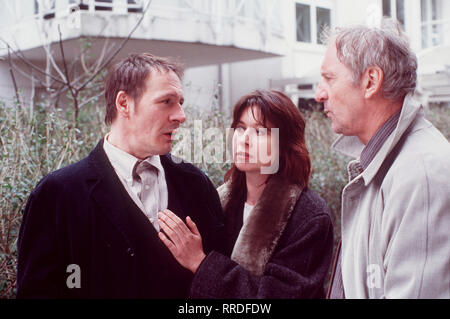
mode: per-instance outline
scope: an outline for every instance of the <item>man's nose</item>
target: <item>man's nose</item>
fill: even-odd
[[[177,109],[176,110],[171,116],[170,120],[172,121],[176,121],[180,123],[180,124],[184,122],[186,119],[186,117],[183,109],[181,105],[178,105]]]
[[[317,86],[315,94],[315,100],[320,103],[321,102],[323,102],[328,99],[327,93],[326,91],[322,86],[320,82]]]

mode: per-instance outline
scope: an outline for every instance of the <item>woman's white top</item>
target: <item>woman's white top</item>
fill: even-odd
[[[245,203],[244,207],[243,220],[244,225],[245,224],[246,220],[250,214],[250,213],[254,207],[254,206],[251,205],[246,202]]]

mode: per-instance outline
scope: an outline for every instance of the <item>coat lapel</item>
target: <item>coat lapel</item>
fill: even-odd
[[[177,181],[179,177],[178,175],[180,172],[176,170],[175,163],[171,159],[169,154],[165,155],[161,155],[160,157],[162,165],[164,169],[166,182],[168,191],[168,209],[175,213],[177,215],[184,220],[186,216],[185,212],[184,212],[180,203],[177,188]]]
[[[290,216],[302,192],[302,187],[294,184],[287,184],[278,176],[273,176],[246,221],[243,225],[233,249],[231,259],[235,261],[255,275],[262,275],[265,267],[273,252],[286,226]],[[225,207],[230,200],[230,194],[229,183],[225,183],[218,191],[222,202],[222,207]]]
[[[123,186],[108,159],[106,154],[103,149],[103,139],[102,139],[88,157],[89,163],[93,169],[93,174],[87,178],[92,183],[92,187],[90,190],[90,196],[102,209],[97,213],[104,213],[107,217],[117,229],[123,237],[129,247],[130,247],[132,242],[130,239],[130,229],[125,206],[121,196]]]

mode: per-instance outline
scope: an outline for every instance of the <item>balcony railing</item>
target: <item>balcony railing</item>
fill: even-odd
[[[16,14],[9,17],[8,22],[0,26],[0,31],[5,41],[22,50],[26,50],[47,43],[58,41],[60,33],[68,37],[77,37],[80,33],[90,36],[93,29],[89,27],[89,23],[116,21],[130,21],[125,25],[134,25],[136,18],[133,13],[143,12],[148,6],[148,10],[142,21],[142,27],[135,34],[138,39],[149,39],[149,34],[155,39],[162,39],[172,41],[199,42],[217,45],[235,45],[236,47],[280,54],[285,50],[285,34],[282,5],[276,0],[64,0],[37,0],[33,2],[23,0],[29,7],[15,5]],[[105,36],[116,37],[126,36],[130,31],[114,26],[105,31]],[[145,31],[154,23],[155,27],[152,33]],[[38,29],[43,31],[44,39],[37,34]],[[169,25],[177,26],[169,30],[164,29]],[[0,56],[3,48],[0,42]],[[179,32],[175,30],[187,27]],[[249,35],[251,40],[245,38]]]
[[[79,6],[80,10],[95,11],[116,11],[123,12],[126,7],[126,12],[131,13],[137,13],[142,12],[144,5],[144,1],[140,0],[115,1],[113,0],[78,0],[74,2]]]
[[[186,15],[198,19],[214,20],[216,24],[221,21],[232,23],[238,21],[242,23],[247,23],[270,29],[273,33],[281,35],[283,32],[283,21],[280,10],[277,10],[280,4],[275,0],[166,0],[69,0],[69,6],[72,11],[79,9],[86,12],[105,12],[120,13],[124,14],[129,13],[141,13],[149,1],[151,1],[150,11],[165,12],[169,11],[182,12]],[[67,7],[58,7],[58,1],[52,1],[38,0],[35,10],[35,18],[53,19],[60,12],[67,12]]]

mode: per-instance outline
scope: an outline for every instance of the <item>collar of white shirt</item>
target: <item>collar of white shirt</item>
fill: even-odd
[[[104,148],[105,152],[110,160],[118,175],[125,179],[128,183],[133,184],[133,169],[139,159],[132,155],[118,148],[111,144],[108,140],[108,133],[104,139]],[[163,168],[159,156],[156,155],[148,157],[143,161],[145,161],[157,168],[159,172],[163,172]]]

